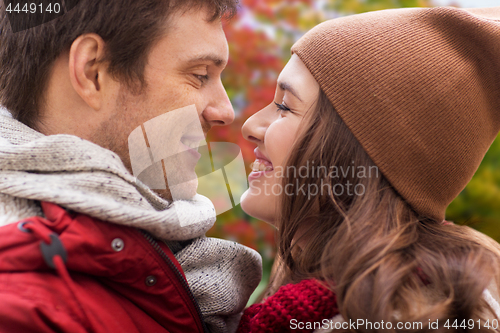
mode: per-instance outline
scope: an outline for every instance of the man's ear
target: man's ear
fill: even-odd
[[[85,102],[96,111],[101,108],[102,100],[102,94],[101,87],[103,76],[106,72],[106,65],[98,61],[104,56],[104,50],[105,42],[99,35],[92,33],[79,36],[72,44],[69,53],[69,72],[71,83],[74,89]]]

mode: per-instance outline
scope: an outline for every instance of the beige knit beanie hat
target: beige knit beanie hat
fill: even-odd
[[[440,221],[444,219],[447,206],[461,192],[472,177],[500,129],[500,7],[484,9],[465,10],[448,7],[387,10],[345,17],[324,22],[303,36],[292,48],[311,72],[340,116],[393,187],[419,214]]]

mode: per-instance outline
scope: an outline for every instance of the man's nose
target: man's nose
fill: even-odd
[[[225,89],[221,81],[209,92],[210,96],[211,102],[206,108],[203,112],[203,116],[206,121],[212,126],[222,126],[231,124],[234,120],[235,116],[233,108],[229,98]]]

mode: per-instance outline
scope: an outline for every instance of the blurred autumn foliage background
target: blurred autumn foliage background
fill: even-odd
[[[241,6],[237,16],[225,24],[225,30],[229,44],[230,54],[230,61],[223,75],[223,81],[236,113],[235,122],[230,126],[214,128],[209,135],[209,141],[221,141],[237,143],[241,147],[247,168],[255,158],[253,151],[255,146],[242,138],[241,127],[246,119],[259,110],[273,101],[276,79],[282,69],[290,57],[290,47],[302,34],[322,21],[340,16],[382,9],[406,7],[426,7],[434,5],[432,0],[241,0]],[[467,187],[449,207],[447,213],[447,219],[462,224],[467,224],[483,232],[500,241],[500,140],[497,139],[486,156],[477,173]],[[208,236],[234,240],[257,250],[263,255],[264,276],[259,290],[266,284],[275,253],[273,227],[247,215],[238,207],[218,216],[217,224],[209,231]]]

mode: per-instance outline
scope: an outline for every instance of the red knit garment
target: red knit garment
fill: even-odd
[[[273,295],[265,299],[263,303],[255,304],[245,310],[236,333],[275,332],[313,332],[315,329],[297,329],[298,323],[316,322],[321,323],[325,318],[327,321],[339,313],[336,301],[336,295],[331,291],[322,285],[316,280],[304,280],[296,284],[290,284],[283,286]]]

